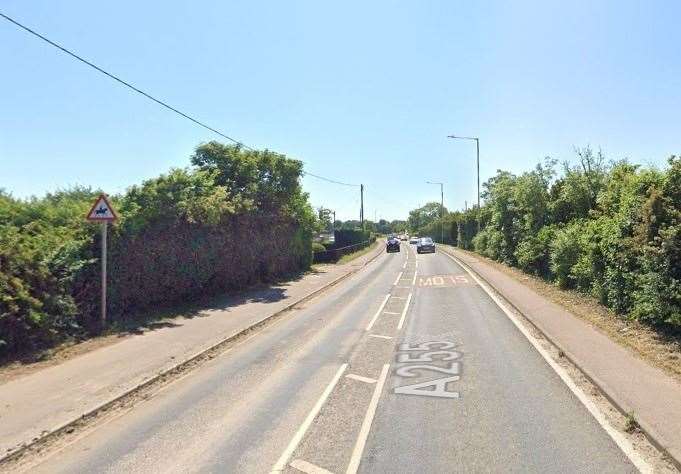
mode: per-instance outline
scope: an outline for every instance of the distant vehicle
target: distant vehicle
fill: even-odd
[[[400,240],[393,236],[392,236],[388,238],[386,245],[386,251],[387,253],[396,252],[400,252]]]
[[[400,240],[403,241],[407,241],[407,236],[403,234],[404,235],[400,235]]]
[[[435,244],[432,239],[433,238],[427,237],[423,237],[418,240],[417,247],[417,253],[435,253]]]
[[[418,244],[419,239],[417,238],[419,237],[411,237],[410,241],[408,242],[411,244]]]

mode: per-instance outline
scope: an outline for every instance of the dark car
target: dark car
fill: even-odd
[[[386,250],[388,253],[395,252],[400,252],[400,240],[393,236],[392,236],[388,238],[386,245]]]
[[[432,239],[433,238],[427,237],[423,237],[425,238],[420,238],[417,244],[417,253],[435,253],[435,244]]]

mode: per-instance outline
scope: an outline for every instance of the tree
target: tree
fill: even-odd
[[[440,203],[434,202],[430,202],[421,207],[410,211],[408,221],[408,227],[413,232],[418,233],[420,229],[430,225],[435,221],[440,218],[441,212],[444,212],[445,216],[448,212],[447,209],[442,210]]]

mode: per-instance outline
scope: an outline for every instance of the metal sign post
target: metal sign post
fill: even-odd
[[[101,308],[101,313],[100,317],[101,329],[104,329],[106,325],[107,295],[107,232],[108,223],[116,220],[117,216],[106,196],[107,195],[101,194],[94,203],[87,216],[86,219],[93,222],[101,222],[101,228],[101,300],[100,304]]]
[[[108,222],[104,221],[101,225],[101,233],[102,231],[101,240],[101,316],[100,320],[102,329],[106,324],[107,294],[107,232]]]

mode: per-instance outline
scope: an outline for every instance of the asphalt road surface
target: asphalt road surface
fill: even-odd
[[[259,473],[278,472],[339,473],[369,472],[394,473],[507,472],[637,472],[634,466],[511,321],[463,269],[442,253],[416,255],[413,246],[402,244],[402,253],[383,255],[354,276],[200,368],[164,388],[161,392],[110,422],[99,426],[34,467],[30,472],[231,472]]]

